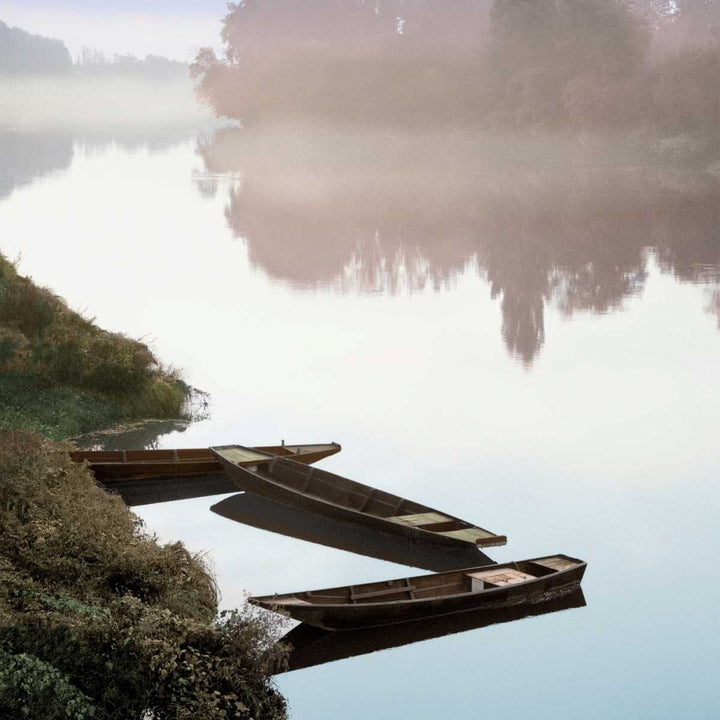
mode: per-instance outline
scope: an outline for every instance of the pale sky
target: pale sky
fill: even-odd
[[[89,0],[80,0],[73,3],[44,1],[6,2],[0,0],[0,19],[12,27],[19,27],[32,33],[57,38],[63,41],[74,60],[84,46],[99,50],[109,56],[129,53],[142,58],[149,53],[183,61],[191,61],[201,46],[219,46],[220,21],[228,11],[224,0],[203,0],[196,2],[181,0],[172,3],[161,0],[145,3],[132,0],[125,2],[93,2]]]

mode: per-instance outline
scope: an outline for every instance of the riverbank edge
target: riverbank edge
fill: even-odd
[[[19,273],[16,266],[0,254],[0,427],[16,430],[30,430],[56,440],[73,437],[143,419],[193,419],[193,399],[202,394],[184,381],[179,372],[162,364],[145,344],[119,333],[112,333],[98,327],[93,321],[70,309],[64,300]]]

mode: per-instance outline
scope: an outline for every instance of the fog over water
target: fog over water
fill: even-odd
[[[193,70],[205,109],[197,109],[189,83],[168,83],[165,96],[141,82],[94,83],[74,77],[0,82],[0,252],[108,329],[139,337],[211,397],[211,416],[188,427],[162,424],[111,439],[115,447],[340,442],[344,451],[321,462],[323,468],[441,509],[508,536],[508,546],[487,550],[499,562],[562,552],[588,561],[582,596],[526,613],[373,638],[329,638],[298,631],[297,670],[277,678],[295,720],[440,715],[558,718],[715,718],[718,706],[715,549],[718,545],[720,297],[720,193],[718,135],[718,3],[526,2],[341,2],[268,0],[231,7],[224,21],[224,54],[201,53]],[[252,520],[238,524],[209,511],[217,497],[143,506],[138,513],[163,541],[182,540],[193,550],[209,552],[226,607],[238,606],[245,596],[358,583],[413,574],[402,565],[317,544]]]

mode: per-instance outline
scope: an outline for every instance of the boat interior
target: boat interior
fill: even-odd
[[[530,581],[577,566],[579,562],[564,556],[542,558],[489,567],[372,583],[299,593],[291,596],[277,598],[278,604],[357,604],[425,599],[464,594],[469,594]],[[258,599],[271,603],[272,597]]]
[[[199,460],[214,460],[213,454],[209,448],[189,448],[185,449],[162,449],[140,450],[94,451],[74,451],[70,453],[71,459],[78,462],[85,460],[92,463],[140,463],[177,462]]]
[[[400,514],[427,512],[429,508],[394,495],[310,466],[304,466],[279,458],[260,470],[268,479],[293,490],[331,502],[337,505],[380,517],[387,518]]]
[[[476,542],[480,539],[497,539],[501,544],[505,538],[477,527],[465,521],[438,512],[420,504],[319,469],[290,462],[282,458],[278,458],[265,467],[258,468],[259,472],[272,481],[303,494],[321,499],[339,506],[384,519],[402,525],[446,535],[470,542]]]

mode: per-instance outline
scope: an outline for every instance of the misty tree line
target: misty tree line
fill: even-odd
[[[713,134],[720,117],[720,0],[406,0],[245,0],[231,7],[223,22],[224,57],[218,59],[210,48],[200,52],[190,70],[199,81],[199,94],[220,114],[250,123],[279,118],[318,118],[327,120],[410,124],[434,122],[477,124],[490,128],[587,129],[650,127],[668,135],[684,132]]]
[[[154,76],[187,75],[187,65],[158,56],[149,55],[142,59],[129,55],[118,55],[108,58],[100,51],[85,48],[75,62],[64,44],[61,40],[32,34],[19,28],[11,27],[0,20],[0,75],[25,76],[42,74],[59,75],[81,74],[86,75],[150,75]]]
[[[33,35],[18,28],[12,28],[0,20],[0,72],[8,74],[55,72],[69,72],[72,68],[72,62],[68,50],[60,40]]]

